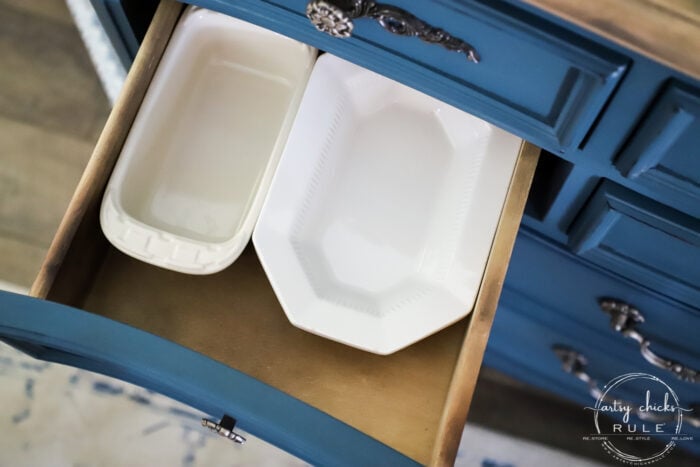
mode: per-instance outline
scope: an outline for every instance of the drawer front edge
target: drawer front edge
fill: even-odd
[[[372,438],[328,415],[286,394],[200,354],[153,335],[87,312],[62,305],[6,292],[0,292],[0,336],[33,349],[40,358],[103,373],[154,390],[216,417],[227,412],[235,416],[244,430],[284,449],[301,458],[319,465],[370,465],[378,463],[385,465],[417,465],[414,461]]]
[[[477,39],[471,39],[477,49],[493,47],[494,51],[478,64],[468,63],[464,57],[431,44],[425,44],[416,38],[394,36],[367,19],[356,20],[357,37],[338,39],[317,31],[303,14],[305,1],[225,0],[192,0],[194,4],[240,18],[286,35],[341,57],[410,86],[501,127],[551,151],[558,151],[575,146],[581,141],[624,76],[628,66],[627,59],[568,32],[514,7],[499,3],[498,8],[472,1],[468,7],[459,2],[437,2],[433,6],[440,11],[435,19],[430,19],[431,9],[415,3],[393,2],[398,6],[442,27],[453,30],[452,25],[441,22],[468,21]],[[539,66],[532,66],[530,54],[539,54]],[[518,68],[528,72],[528,79],[519,79]],[[550,34],[539,31],[538,26],[557,32]],[[506,66],[508,60],[523,60],[510,67]]]

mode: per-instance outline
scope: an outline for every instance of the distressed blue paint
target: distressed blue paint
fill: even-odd
[[[658,204],[610,182],[604,182],[590,201],[573,227],[570,237],[570,245],[573,251],[585,258],[651,288],[695,306],[700,302],[700,220]]]
[[[242,429],[314,464],[327,465],[418,465],[398,452],[318,410],[248,376],[195,352],[150,334],[93,314],[62,305],[0,291],[0,336],[45,349],[40,353],[43,359],[72,365],[110,375],[154,390],[216,417],[226,413],[236,417]]]

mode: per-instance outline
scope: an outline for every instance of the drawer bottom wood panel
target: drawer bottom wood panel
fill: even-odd
[[[349,347],[300,330],[289,323],[272,290],[253,250],[250,246],[233,265],[220,273],[208,276],[189,276],[147,265],[110,248],[93,283],[88,285],[82,308],[161,336],[206,355],[298,398],[395,448],[413,458],[426,462],[429,455],[427,439],[435,438],[455,365],[465,332],[464,321],[391,356],[379,356]]]
[[[100,202],[106,183],[181,9],[181,4],[164,0],[160,6],[129,75],[124,89],[107,123],[32,290],[33,296],[75,306],[151,333],[187,347],[280,390],[340,420],[421,463],[453,464],[516,234],[539,153],[537,147],[523,143],[475,305],[470,317],[394,355],[382,356],[366,353],[302,331],[289,324],[251,246],[233,266],[216,275],[189,276],[153,267],[126,256],[107,244],[98,223]],[[117,375],[136,381],[123,368]]]

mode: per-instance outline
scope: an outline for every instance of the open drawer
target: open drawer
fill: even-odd
[[[0,295],[0,336],[12,344],[39,357],[102,372],[154,389],[217,417],[226,413],[236,418],[242,428],[315,464],[351,465],[450,464],[454,461],[513,244],[540,150],[528,143],[523,143],[471,317],[391,356],[372,355],[302,331],[289,324],[250,246],[232,267],[211,276],[188,276],[160,269],[125,256],[107,242],[99,226],[99,208],[107,181],[183,6],[166,0],[160,6],[64,218],[32,290],[32,296],[71,307],[5,294]]]

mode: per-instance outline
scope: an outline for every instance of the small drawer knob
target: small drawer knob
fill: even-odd
[[[202,426],[203,426],[232,441],[239,444],[242,444],[246,442],[246,438],[233,431],[236,424],[236,420],[228,415],[224,415],[219,423],[206,419],[202,419]]]

